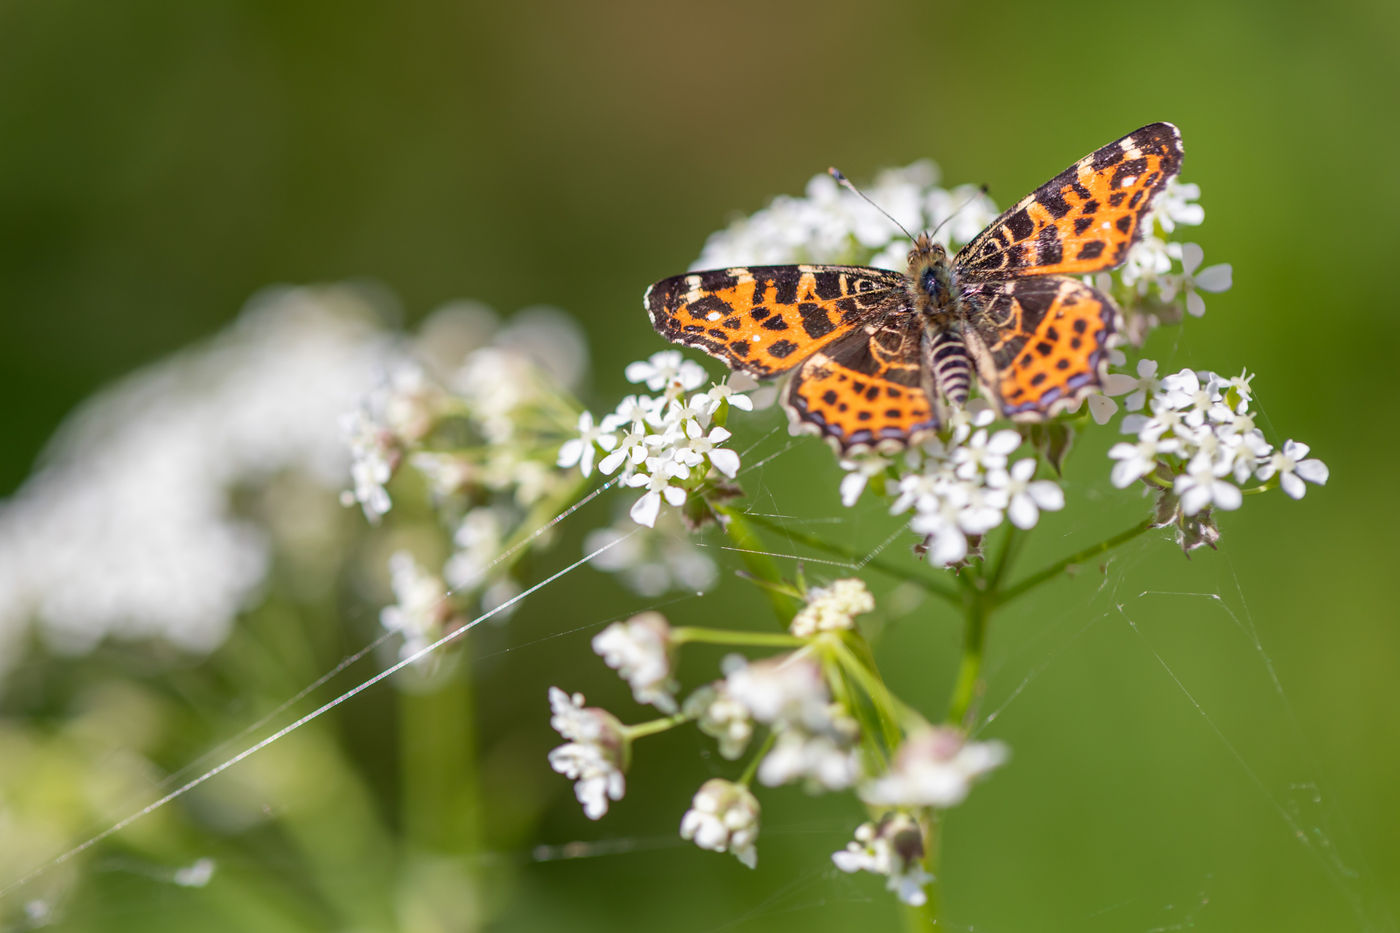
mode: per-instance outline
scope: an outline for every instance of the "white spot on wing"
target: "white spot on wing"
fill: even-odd
[[[706,320],[713,322],[719,320],[721,316],[720,312],[716,311],[710,311],[706,316]]]
[[[1128,187],[1137,181],[1137,176],[1126,176],[1121,180],[1120,187]]]

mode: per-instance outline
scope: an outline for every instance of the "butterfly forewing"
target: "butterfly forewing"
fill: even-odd
[[[1143,223],[1155,198],[1179,171],[1182,157],[1181,137],[1176,127],[1165,122],[1147,125],[1081,159],[1010,208],[960,251],[954,262],[963,278],[997,279],[1040,274],[1085,274],[1121,265],[1130,247],[1143,235]]]
[[[820,349],[845,336],[881,310],[905,302],[905,276],[896,272],[853,266],[798,265],[724,269],[693,273],[663,280],[650,287],[644,301],[657,331],[672,341],[703,350],[740,370],[762,378],[787,371]]]

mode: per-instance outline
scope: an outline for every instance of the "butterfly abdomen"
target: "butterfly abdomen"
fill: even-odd
[[[964,339],[961,334],[949,329],[936,329],[931,333],[927,354],[935,385],[946,400],[956,406],[962,406],[968,400],[971,383],[973,364]]]

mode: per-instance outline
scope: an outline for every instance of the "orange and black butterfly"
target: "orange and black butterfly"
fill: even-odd
[[[1115,268],[1140,236],[1154,201],[1180,169],[1183,149],[1176,126],[1155,122],[1085,156],[1006,211],[951,258],[927,233],[915,238],[906,273],[858,266],[800,265],[731,268],[674,276],[651,285],[643,300],[658,332],[673,341],[702,350],[760,379],[794,370],[784,399],[794,418],[834,441],[843,452],[870,447],[899,447],[938,429],[947,406],[966,403],[974,372],[981,391],[1008,419],[1042,421],[1104,383],[1110,338],[1119,328],[1120,314],[1108,296],[1072,277]]]

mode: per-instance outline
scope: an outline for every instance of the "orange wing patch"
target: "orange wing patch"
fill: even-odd
[[[980,379],[989,395],[1000,400],[1003,413],[1017,420],[1041,420],[1102,384],[1107,365],[1108,338],[1117,330],[1118,312],[1108,297],[1075,279],[1055,276],[1012,280],[989,286],[979,295],[980,311],[973,316],[969,342],[977,359]]]
[[[1142,222],[1156,197],[1181,168],[1182,148],[1179,131],[1169,123],[1148,125],[1090,154],[1046,183],[1003,214],[960,252],[954,261],[962,274],[969,279],[1005,278],[1035,274],[1083,274],[1115,267],[1123,261],[1129,248],[1141,235]]]
[[[905,320],[892,322],[877,330],[863,341],[855,337],[835,347],[833,353],[817,352],[795,374],[787,390],[786,401],[796,417],[836,442],[844,452],[885,442],[898,447],[939,426],[939,420],[923,384],[919,348],[922,324],[911,314]]]
[[[898,273],[862,267],[801,265],[726,269],[682,275],[659,281],[648,290],[643,300],[657,331],[672,341],[698,348],[726,362],[730,367],[762,378],[787,371],[821,348],[837,340],[879,312],[903,303],[906,277]]]

